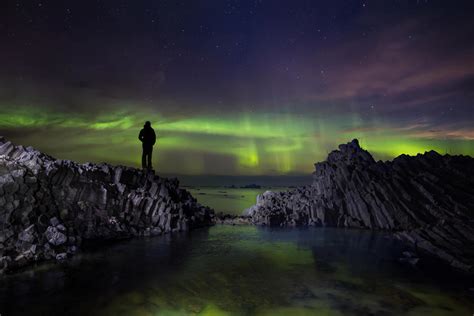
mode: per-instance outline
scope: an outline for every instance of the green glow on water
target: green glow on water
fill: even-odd
[[[400,280],[394,282],[377,273],[367,274],[353,274],[350,262],[338,261],[331,263],[334,269],[321,268],[325,263],[314,254],[311,249],[288,241],[265,241],[260,238],[259,230],[254,227],[217,226],[209,230],[209,234],[204,242],[191,245],[191,255],[174,274],[153,278],[141,287],[105,303],[105,307],[97,312],[98,315],[293,315],[337,315],[383,313],[390,315],[461,315],[469,312],[469,307],[449,294],[425,285],[407,283]]]
[[[243,211],[256,203],[256,196],[270,189],[265,188],[257,189],[225,188],[223,187],[202,187],[200,188],[190,188],[188,189],[200,204],[211,207],[217,212],[222,212],[226,214],[241,215]],[[287,188],[275,188],[271,188],[272,191],[283,191]]]
[[[25,314],[37,315],[53,314],[59,310],[74,309],[75,314],[124,316],[147,315],[358,315],[381,314],[390,316],[399,315],[469,315],[474,306],[469,294],[463,288],[449,289],[431,279],[419,278],[420,272],[412,269],[409,278],[400,273],[400,267],[394,265],[372,247],[380,242],[376,249],[385,249],[388,245],[382,235],[375,239],[367,232],[324,229],[294,230],[264,230],[251,226],[220,226],[204,230],[196,230],[191,234],[136,240],[118,244],[97,253],[84,254],[65,266],[53,265],[6,279],[0,286],[0,295],[9,294],[15,303],[18,293],[27,293],[22,299]],[[21,284],[21,292],[16,292],[17,284]],[[28,293],[29,288],[39,292]]]

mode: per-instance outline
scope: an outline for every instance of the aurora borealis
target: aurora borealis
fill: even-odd
[[[390,159],[400,154],[416,154],[432,149],[442,153],[474,155],[474,26],[471,20],[473,5],[471,1],[458,1],[449,4],[445,1],[269,1],[115,1],[109,0],[54,3],[47,1],[7,1],[6,10],[0,11],[0,134],[20,144],[31,145],[58,158],[139,166],[141,147],[137,137],[145,120],[150,120],[158,135],[154,156],[156,169],[162,173],[198,175],[277,175],[306,174],[312,171],[314,162],[325,159],[327,153],[338,145],[355,138],[378,159]]]

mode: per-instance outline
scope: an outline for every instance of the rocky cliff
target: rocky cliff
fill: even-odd
[[[249,209],[247,213],[254,224],[276,226],[290,226],[306,225],[361,228],[392,231],[399,237],[411,243],[419,249],[429,252],[457,268],[473,272],[474,262],[474,161],[472,157],[443,155],[430,151],[413,157],[402,155],[388,162],[375,161],[368,151],[361,149],[356,139],[347,144],[340,145],[339,149],[330,153],[326,161],[316,164],[312,185],[281,193],[267,192],[257,198],[257,204]]]
[[[213,210],[198,204],[188,192],[179,188],[177,179],[166,179],[138,169],[104,164],[79,164],[71,161],[57,160],[30,147],[16,146],[0,136],[0,272],[46,259],[62,260],[72,255],[87,241],[126,238],[132,236],[147,236],[211,225],[214,217]]]

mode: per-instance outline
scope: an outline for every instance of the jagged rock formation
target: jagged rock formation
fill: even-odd
[[[189,192],[179,188],[177,179],[162,178],[138,169],[104,164],[79,164],[69,161],[57,160],[30,147],[16,146],[0,136],[0,273],[7,270],[45,259],[53,259],[62,260],[75,253],[84,241],[126,238],[132,236],[147,236],[211,225],[214,221],[214,213],[211,209],[199,205]]]
[[[466,156],[441,155],[433,151],[413,157],[402,155],[389,162],[375,161],[367,151],[361,149],[356,139],[347,144],[340,145],[339,149],[330,153],[326,161],[316,164],[312,185],[281,193],[267,192],[257,198],[257,204],[247,211],[254,224],[276,226],[297,225],[306,225],[361,228],[393,231],[397,236],[438,257],[459,269],[473,272],[474,260],[474,159]]]

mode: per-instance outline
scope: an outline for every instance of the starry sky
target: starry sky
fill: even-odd
[[[154,155],[154,167],[161,173],[191,175],[295,175],[311,173],[314,162],[324,160],[328,152],[340,144],[355,138],[378,159],[390,159],[402,153],[412,155],[433,149],[441,153],[474,155],[474,1],[388,0],[357,1],[271,0],[222,0],[182,1],[174,0],[2,1],[0,15],[0,133],[15,142],[36,147],[58,158],[139,166],[142,147],[136,136],[145,121],[150,119],[158,137]]]

